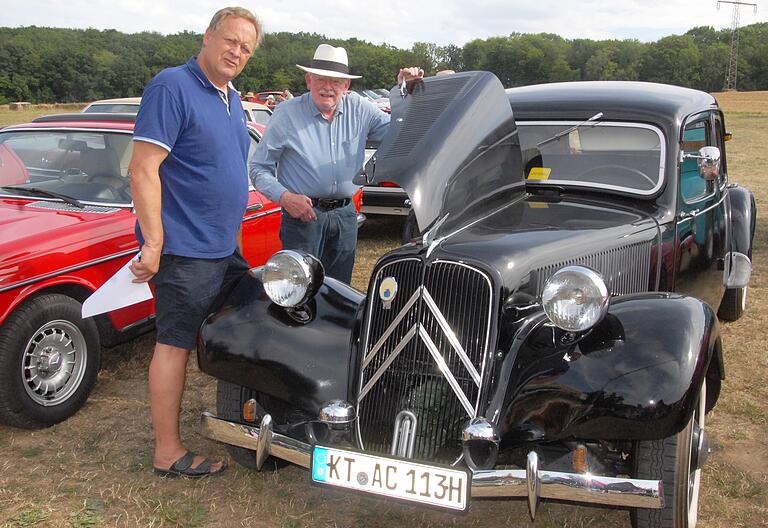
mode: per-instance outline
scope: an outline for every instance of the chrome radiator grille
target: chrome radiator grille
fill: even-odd
[[[645,241],[610,249],[592,254],[563,261],[536,270],[536,292],[541,293],[547,280],[560,268],[571,265],[580,265],[589,267],[599,272],[605,281],[611,295],[621,295],[648,291],[650,287],[651,241]]]
[[[411,411],[416,417],[414,458],[454,463],[461,454],[460,431],[476,413],[489,345],[493,296],[490,282],[486,275],[473,268],[455,262],[439,261],[425,265],[418,259],[405,259],[388,264],[379,270],[369,295],[358,411],[360,441],[366,450],[382,453],[390,453],[396,417],[403,410]],[[397,283],[397,294],[387,310],[379,295],[379,289],[383,280],[392,277]]]

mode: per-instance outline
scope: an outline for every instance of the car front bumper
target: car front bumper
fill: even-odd
[[[405,216],[409,214],[411,208],[407,193],[401,187],[391,187],[383,186],[369,185],[363,187],[363,200],[361,211],[366,214],[376,214]]]
[[[471,497],[514,497],[527,498],[532,519],[534,517],[541,498],[564,500],[592,504],[600,504],[623,507],[659,509],[663,507],[662,481],[611,477],[596,475],[551,471],[540,469],[537,454],[532,450],[528,455],[526,469],[480,470],[472,472]],[[224,443],[249,449],[256,452],[257,467],[262,465],[268,456],[276,457],[306,468],[310,468],[311,445],[272,431],[271,416],[265,416],[259,426],[231,422],[217,417],[205,411],[201,418],[201,432],[207,437]]]

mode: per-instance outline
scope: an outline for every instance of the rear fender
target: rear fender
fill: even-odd
[[[696,299],[675,294],[655,293],[614,299],[607,317],[588,334],[567,345],[567,335],[555,328],[543,318],[532,321],[526,335],[515,341],[503,362],[487,416],[498,416],[499,429],[506,445],[533,440],[594,439],[635,440],[665,438],[683,429],[692,414],[694,401],[711,363],[715,370],[721,366],[719,329],[716,317],[710,306]]]
[[[292,408],[314,416],[326,402],[336,399],[350,400],[350,384],[353,376],[364,296],[349,286],[327,277],[316,295],[300,310],[292,312],[273,303],[266,294],[261,278],[261,270],[257,269],[246,275],[229,294],[217,310],[205,319],[198,337],[198,362],[202,371],[219,379],[250,388],[286,402]]]

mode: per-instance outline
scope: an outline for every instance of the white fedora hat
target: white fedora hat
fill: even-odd
[[[307,72],[323,76],[348,79],[357,79],[362,77],[358,75],[350,75],[349,70],[347,52],[343,47],[334,47],[328,44],[320,44],[316,50],[310,66],[306,67],[301,65],[296,65],[301,69]]]

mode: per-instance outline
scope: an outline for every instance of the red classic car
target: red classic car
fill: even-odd
[[[0,424],[31,428],[48,426],[66,419],[83,405],[96,381],[102,346],[109,347],[152,328],[154,307],[152,300],[90,318],[81,318],[81,303],[136,254],[135,225],[127,168],[132,152],[133,116],[85,113],[46,117],[0,130],[0,320]],[[281,208],[251,188],[243,225],[243,254],[251,265],[259,265],[281,247],[278,236]],[[249,125],[253,146],[259,139],[261,126]],[[359,209],[361,192],[355,197]]]

